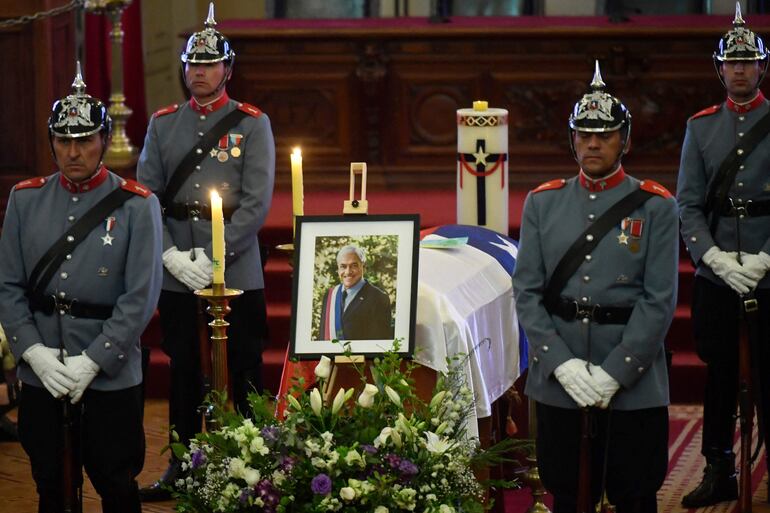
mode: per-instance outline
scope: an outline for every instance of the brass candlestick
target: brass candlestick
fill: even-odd
[[[212,344],[212,388],[222,393],[226,393],[228,389],[227,340],[227,328],[229,324],[224,317],[230,312],[229,301],[243,294],[242,290],[226,288],[224,284],[213,283],[212,288],[194,291],[197,296],[205,299],[208,303],[207,312],[215,319],[207,324],[212,328],[211,340]]]
[[[526,513],[550,513],[550,511],[543,501],[543,498],[546,492],[540,479],[537,464],[537,459],[534,452],[526,458],[529,467],[527,472],[523,474],[522,478],[530,488],[533,499],[533,504],[527,509]],[[528,402],[528,435],[530,439],[534,440],[536,445],[536,430],[537,424],[535,404],[531,399]]]
[[[126,99],[123,90],[123,54],[122,49],[124,33],[122,26],[122,13],[130,4],[132,0],[87,0],[85,6],[87,11],[106,15],[110,20],[112,27],[110,33],[111,43],[111,91],[108,112],[113,121],[111,142],[104,156],[104,162],[110,168],[120,170],[132,167],[137,161],[137,148],[131,144],[125,129],[127,121],[133,112],[125,103]]]

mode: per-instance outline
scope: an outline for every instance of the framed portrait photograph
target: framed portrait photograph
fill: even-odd
[[[296,218],[296,226],[290,355],[299,359],[318,359],[322,355],[331,356],[344,353],[348,343],[353,354],[372,358],[394,349],[394,341],[398,338],[399,352],[410,358],[414,351],[414,340],[418,273],[419,215],[328,216],[301,216]]]

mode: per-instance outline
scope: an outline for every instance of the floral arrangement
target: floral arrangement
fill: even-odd
[[[459,377],[456,360],[446,375],[440,375],[430,402],[423,402],[416,396],[411,373],[415,364],[403,361],[394,351],[371,363],[369,383],[364,367],[356,366],[363,382],[360,390],[340,388],[327,405],[318,387],[307,393],[302,379],[297,377],[287,400],[285,416],[280,421],[274,414],[273,397],[250,395],[251,415],[247,419],[222,407],[221,397],[216,397],[212,406],[218,429],[197,435],[188,448],[178,443],[170,445],[187,475],[176,483],[177,510],[183,512],[363,512],[386,513],[408,511],[431,513],[475,512],[486,510],[485,489],[475,476],[473,468],[501,461],[503,452],[524,442],[510,440],[491,450],[481,451],[477,439],[466,437],[466,417],[473,405],[472,393]],[[330,377],[331,363],[325,356],[314,370],[322,389]],[[512,486],[512,482],[496,482],[497,485]]]

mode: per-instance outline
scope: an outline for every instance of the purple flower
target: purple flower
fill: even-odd
[[[326,495],[330,493],[332,488],[332,482],[329,476],[323,473],[321,473],[314,477],[311,482],[311,489],[315,494],[322,495]]]
[[[401,473],[406,477],[411,477],[415,475],[419,472],[418,468],[414,463],[407,459],[403,459],[400,463],[398,468]]]
[[[191,456],[191,468],[194,470],[200,467],[206,463],[207,459],[205,453],[200,449],[193,452]]]
[[[377,453],[377,448],[372,445],[366,444],[360,446],[363,451],[371,455],[373,455]]]
[[[245,505],[250,497],[252,496],[251,490],[249,488],[245,488],[241,490],[241,493],[239,498],[239,502],[243,505]]]
[[[278,440],[280,433],[280,429],[276,426],[264,426],[261,431],[261,435],[266,441],[270,442],[274,442]]]
[[[292,457],[288,456],[282,456],[279,460],[279,467],[281,471],[287,472],[291,472],[296,462]]]
[[[255,485],[254,490],[255,488],[256,495],[262,499],[264,503],[264,511],[273,511],[280,501],[280,495],[273,485],[271,481],[264,479]]]
[[[383,458],[386,463],[388,463],[390,467],[394,469],[398,469],[401,463],[401,459],[398,455],[390,453],[386,455]]]

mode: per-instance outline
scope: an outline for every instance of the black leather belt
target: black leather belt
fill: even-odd
[[[588,319],[599,324],[626,324],[631,316],[633,309],[632,307],[611,307],[581,303],[575,300],[562,297],[559,301],[551,305],[545,305],[550,314],[554,314],[568,321]]]
[[[181,203],[172,203],[164,208],[164,215],[179,220],[183,220],[197,218],[211,220],[211,211],[209,205],[201,205]],[[230,220],[235,209],[224,207],[223,210],[223,215],[225,220]]]
[[[746,216],[751,217],[766,216],[770,215],[770,200],[755,201],[749,200],[744,203],[738,204],[736,205],[732,200],[728,203],[726,203],[721,215],[727,217]]]
[[[67,300],[53,296],[35,296],[30,299],[30,308],[34,311],[39,311],[47,315],[58,313],[62,315],[69,315],[73,317],[80,318],[102,319],[103,320],[109,319],[112,315],[114,306],[110,305],[98,305],[85,303],[75,300]]]

